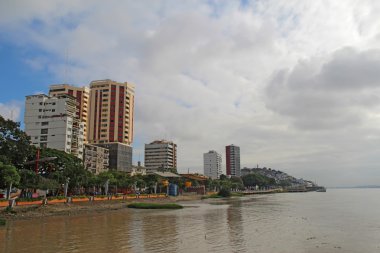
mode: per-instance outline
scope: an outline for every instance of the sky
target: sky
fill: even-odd
[[[26,95],[48,92],[48,85],[66,83],[81,86],[88,85],[92,80],[107,79],[134,83],[136,87],[135,112],[134,161],[143,160],[144,144],[157,139],[172,139],[178,146],[178,171],[203,172],[203,154],[213,149],[222,154],[225,162],[225,146],[231,144],[240,146],[242,167],[266,167],[284,171],[296,177],[312,180],[327,186],[380,185],[380,17],[380,2],[375,0],[312,1],[296,0],[195,1],[157,0],[153,1],[49,0],[22,1],[2,0],[0,6],[0,115],[23,122],[24,100]]]

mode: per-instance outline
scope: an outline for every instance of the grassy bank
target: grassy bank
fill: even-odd
[[[243,193],[239,192],[228,192],[227,194],[223,194],[223,195],[219,193],[208,195],[207,196],[203,196],[202,199],[217,198],[222,198],[237,197],[241,197],[246,196]]]
[[[241,197],[245,196],[243,193],[239,192],[231,192],[231,197]]]
[[[147,209],[180,209],[184,207],[180,205],[173,203],[132,203],[127,206],[129,208]]]

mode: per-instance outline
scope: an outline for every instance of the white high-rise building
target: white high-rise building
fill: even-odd
[[[217,152],[212,150],[207,153],[205,153],[203,154],[204,162],[204,174],[212,179],[219,179],[219,178],[222,173],[222,156],[218,153]]]
[[[84,143],[86,143],[87,135],[88,114],[89,108],[89,98],[90,90],[89,88],[85,86],[83,87],[79,87],[67,84],[59,84],[55,85],[51,85],[49,88],[49,95],[50,97],[54,97],[59,96],[63,94],[67,94],[72,96],[76,98],[77,104],[77,108],[78,110],[76,115],[79,117],[80,121],[84,123]]]
[[[83,158],[84,123],[80,121],[77,115],[77,104],[76,99],[72,96],[64,94],[54,97],[50,97],[43,94],[35,95],[26,96],[24,120],[26,134],[30,136],[32,144],[38,147],[46,147],[64,151],[68,153],[71,153],[82,159]]]

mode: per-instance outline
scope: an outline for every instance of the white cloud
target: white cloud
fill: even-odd
[[[20,121],[20,116],[23,105],[21,102],[17,101],[9,101],[11,102],[4,103],[0,103],[0,114],[3,118],[8,119],[10,119],[17,122]]]
[[[224,146],[233,143],[241,146],[243,165],[252,166],[259,164],[281,169],[305,178],[310,177],[326,184],[352,184],[355,180],[339,176],[344,171],[350,171],[357,181],[370,183],[380,179],[379,173],[373,173],[374,177],[357,174],[359,166],[367,168],[368,174],[376,165],[375,158],[379,133],[376,128],[379,122],[377,88],[379,78],[377,70],[380,20],[377,15],[380,5],[377,1],[362,1],[348,0],[343,2],[290,0],[271,0],[267,1],[252,1],[243,7],[236,1],[224,1],[209,5],[202,1],[111,1],[41,1],[31,4],[8,1],[0,4],[0,30],[7,34],[10,40],[30,50],[36,46],[49,54],[52,58],[25,59],[34,67],[48,71],[75,84],[88,84],[91,80],[109,78],[119,81],[129,81],[136,84],[135,136],[142,144],[157,138],[173,139],[179,146],[179,166],[183,171],[189,167],[202,171],[202,153],[212,149],[224,152]],[[65,71],[66,54],[69,59],[69,69]],[[354,149],[349,144],[355,143]]]

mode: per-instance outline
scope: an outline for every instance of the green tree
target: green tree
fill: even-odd
[[[8,188],[7,189],[7,199],[10,199],[10,197],[12,186],[18,184],[20,180],[20,176],[15,167],[11,165],[7,165],[0,162],[0,186]]]
[[[224,179],[226,180],[220,180],[220,181],[219,185],[220,189],[226,189],[230,190],[232,188],[232,184],[230,180],[228,179]]]
[[[131,177],[133,184],[137,188],[141,190],[141,189],[146,187],[146,181],[145,183],[144,179],[142,175],[133,175],[135,176]]]
[[[60,188],[60,186],[58,182],[57,181],[52,179],[46,178],[40,176],[39,179],[38,186],[37,184],[38,189],[47,190],[56,190]]]
[[[221,175],[220,175],[219,179],[221,180],[225,180],[229,178],[225,175],[223,174]]]
[[[19,170],[20,178],[19,188],[23,190],[27,189],[36,188],[36,187],[38,183],[39,177],[34,171],[26,169],[21,169],[23,170]]]
[[[146,175],[142,177],[144,181],[146,186],[150,188],[151,192],[153,191],[155,194],[157,190],[157,186],[160,180],[159,176],[158,176],[154,174],[149,174],[151,175]]]
[[[253,173],[251,174],[249,174],[242,177],[242,180],[244,184],[244,186],[248,187],[249,186],[255,186],[257,185],[261,187],[266,186],[275,185],[276,183],[274,179],[259,174]]]
[[[10,164],[14,165],[18,169],[22,169],[26,161],[30,159],[34,156],[34,147],[30,145],[30,139],[25,132],[20,129],[20,123],[11,120],[7,120],[0,116],[0,161],[6,164]]]
[[[82,187],[86,186],[88,183],[89,174],[84,168],[82,160],[75,156],[67,153],[63,151],[47,148],[43,148],[40,152],[40,158],[55,157],[56,159],[44,163],[40,163],[39,174],[44,177],[54,180],[60,184],[64,184],[68,178],[69,180],[68,191],[74,193],[78,194]]]
[[[236,189],[244,189],[244,185],[242,179],[239,177],[232,176],[230,180],[232,185],[231,188]]]
[[[103,185],[105,189],[105,193],[108,194],[108,190],[106,186],[106,185],[108,181],[108,186],[110,186],[116,182],[118,181],[116,180],[115,179],[115,178],[112,172],[113,171],[105,171],[107,172],[103,172],[98,175],[99,180],[101,184],[102,187]]]

